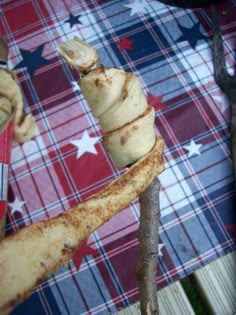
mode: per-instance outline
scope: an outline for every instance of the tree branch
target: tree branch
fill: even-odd
[[[160,214],[159,198],[160,184],[159,179],[156,177],[146,190],[139,196],[140,204],[140,225],[138,233],[138,237],[140,245],[139,246],[140,251],[138,264],[136,272],[136,278],[139,289],[139,295],[141,314],[144,315],[159,315],[158,306],[156,281],[158,246],[158,234]]]

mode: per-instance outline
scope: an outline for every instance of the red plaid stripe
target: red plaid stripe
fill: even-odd
[[[12,136],[13,126],[13,122],[11,122],[3,133],[0,134],[0,149],[1,147],[0,154],[0,163],[4,163],[9,164],[10,160],[11,147],[12,143]]]
[[[6,201],[7,197],[8,177],[8,166],[10,162],[10,156],[12,140],[13,122],[11,122],[3,133],[0,134],[0,221],[4,216],[6,211],[7,205]]]

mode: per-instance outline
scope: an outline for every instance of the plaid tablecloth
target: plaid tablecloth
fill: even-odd
[[[158,283],[160,288],[189,274],[213,260],[235,249],[235,235],[236,219],[234,202],[232,161],[230,155],[229,102],[214,81],[211,48],[211,15],[209,9],[183,9],[171,7],[152,0],[113,0],[80,0],[49,1],[43,0],[11,0],[1,1],[0,22],[0,34],[6,38],[10,49],[10,68],[17,71],[20,85],[24,94],[26,112],[32,112],[38,128],[34,139],[22,145],[13,144],[9,180],[9,194],[7,234],[14,232],[31,223],[57,215],[99,190],[122,173],[114,165],[102,146],[100,125],[93,116],[76,83],[79,75],[70,69],[58,55],[56,48],[63,41],[77,35],[96,48],[105,66],[115,66],[134,72],[138,75],[149,102],[156,110],[156,133],[162,135],[166,142],[165,159],[166,170],[160,177],[162,188],[160,197],[161,207]],[[42,283],[27,301],[13,311],[13,315],[38,314],[109,314],[136,301],[138,296],[135,274],[138,252],[137,232],[139,217],[139,205],[137,199],[126,209],[96,231],[75,255],[68,267],[62,268]],[[229,72],[234,74],[236,27],[236,2],[232,0],[218,5],[217,9],[225,43],[225,53]]]

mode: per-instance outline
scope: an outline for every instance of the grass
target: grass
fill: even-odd
[[[211,313],[208,308],[196,285],[196,283],[193,277],[191,275],[185,278],[180,281],[187,296],[196,314],[197,315],[210,315]]]

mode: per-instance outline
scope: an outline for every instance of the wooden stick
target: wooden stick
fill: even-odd
[[[8,57],[8,52],[9,52],[7,43],[6,42],[3,37],[0,36],[0,59],[1,65],[4,64],[2,65],[7,65]]]
[[[228,73],[226,66],[226,62],[224,54],[224,49],[223,40],[217,14],[216,8],[213,4],[212,9],[212,20],[213,38],[213,42],[212,49],[213,55],[214,77],[216,82],[228,97],[230,102],[231,120],[231,127],[232,155],[234,168],[235,180],[236,178],[236,75],[233,76]],[[236,180],[235,182],[235,189],[236,187]]]
[[[136,277],[139,289],[140,310],[142,315],[159,315],[157,293],[156,279],[157,267],[158,245],[158,234],[160,214],[159,198],[160,184],[159,180],[157,176],[144,192],[139,196],[140,206],[140,225],[138,233],[139,245],[140,252],[138,264],[136,272]]]

